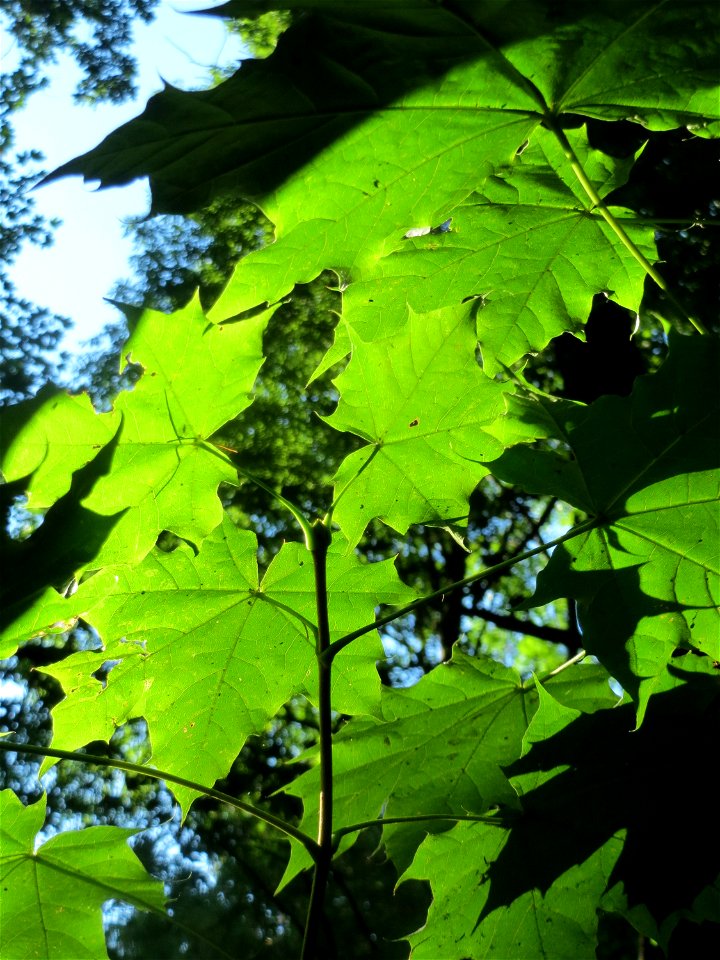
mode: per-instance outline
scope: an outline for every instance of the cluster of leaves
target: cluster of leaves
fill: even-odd
[[[98,100],[121,101],[135,94],[134,78],[137,61],[127,52],[131,42],[133,21],[136,17],[147,23],[152,20],[157,0],[9,0],[3,6],[1,17],[6,36],[13,41],[14,49],[10,59],[16,61],[0,81],[0,100],[5,110],[12,111],[22,106],[28,97],[48,83],[46,68],[57,61],[59,53],[69,54],[83,72],[74,93],[77,101],[94,102]]]
[[[52,376],[54,367],[50,352],[57,347],[65,329],[71,325],[69,320],[54,314],[46,308],[34,304],[20,294],[6,270],[16,258],[25,243],[46,246],[52,242],[52,234],[59,221],[49,221],[35,212],[28,193],[37,178],[37,164],[41,157],[36,151],[17,154],[12,160],[3,158],[4,151],[0,148],[0,207],[2,214],[0,222],[0,355],[2,359],[2,377],[0,381],[0,403],[29,396],[34,385]]]
[[[720,128],[712,39],[718,19],[714,3],[531,3],[246,1],[213,10],[227,17],[280,8],[295,15],[274,51],[207,92],[157,94],[140,117],[55,174],[80,173],[107,186],[149,175],[155,213],[191,212],[229,189],[256,201],[274,227],[275,240],[245,254],[214,303],[192,301],[174,312],[129,311],[133,331],[121,353],[142,375],[106,412],[53,388],[7,412],[1,453],[7,492],[46,512],[43,525],[23,542],[9,542],[0,654],[8,656],[30,637],[56,635],[78,620],[95,628],[100,642],[42,669],[63,687],[42,769],[144,717],[154,766],[96,757],[94,762],[166,779],[185,815],[200,794],[221,800],[289,837],[292,852],[281,883],[314,870],[303,956],[328,955],[322,900],[332,857],[343,863],[362,831],[377,831],[401,881],[429,883],[432,900],[424,928],[403,931],[416,958],[594,957],[600,912],[618,915],[666,949],[683,918],[718,929],[718,841],[704,829],[714,812],[703,784],[706,732],[718,723],[718,398],[712,382],[720,359],[713,317],[689,315],[658,269],[653,222],[643,211],[616,204],[637,159],[598,150],[588,125],[630,119],[655,132],[683,127],[710,139]],[[162,889],[135,862],[118,827],[56,837],[34,850],[43,810],[3,793],[4,955],[101,955],[99,905],[112,896],[150,912],[162,909]],[[526,606],[573,600],[584,649],[563,668],[528,680],[513,669],[459,649],[406,690],[382,686],[376,664],[385,657],[375,628],[425,614],[432,601],[491,584],[504,569],[549,555]],[[316,366],[316,382],[350,356],[334,383],[340,401],[327,416],[326,389],[304,395],[326,423],[312,428],[348,437],[323,502],[324,468],[309,496],[291,489],[293,470],[261,460],[267,447],[252,434],[252,392],[285,298],[329,269],[338,277],[334,341]],[[607,298],[638,314],[648,276],[663,291],[651,308],[673,326],[666,357],[629,390],[581,403],[538,389],[537,374],[554,338],[578,334]],[[478,488],[540,496],[567,521],[547,544],[531,528],[522,547],[492,555],[482,545],[454,579],[429,593],[402,581],[393,561],[354,552],[370,527],[413,539],[421,527],[431,551],[463,537]],[[216,790],[243,746],[299,697],[316,707],[320,734],[284,791],[303,802],[300,824]],[[259,564],[256,534],[233,520],[253,514],[250,480],[296,518],[306,542],[285,542]],[[659,846],[657,838],[690,795],[698,807],[692,824]],[[312,316],[293,326],[288,352],[319,347]],[[276,407],[271,350],[262,378]],[[622,703],[608,684],[611,675],[623,685]],[[64,892],[68,871],[75,877],[72,900]]]

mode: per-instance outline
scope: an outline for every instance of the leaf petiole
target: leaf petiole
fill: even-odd
[[[446,822],[458,822],[462,821],[479,822],[507,829],[512,819],[491,814],[479,815],[442,814],[420,814],[412,816],[385,817],[361,822],[337,829],[334,834],[334,844],[335,850],[343,836],[371,827],[405,823]]]
[[[317,857],[319,850],[318,844],[310,837],[290,824],[270,813],[252,805],[239,800],[226,793],[159,769],[113,758],[99,756],[78,751],[74,752],[28,744],[20,744],[0,738],[0,750],[25,753],[41,756],[47,756],[89,764],[120,769],[139,775],[180,785],[227,804],[264,822],[301,843],[313,859]]]
[[[312,551],[313,534],[311,525],[309,521],[298,507],[237,463],[235,458],[238,454],[237,450],[201,438],[198,443],[230,465],[240,475],[265,491],[282,506],[290,512],[300,527],[303,533],[307,549]]]
[[[537,678],[538,682],[542,683],[559,674],[574,665],[581,662],[588,656],[587,650],[581,649],[570,658],[559,665],[542,676]]]
[[[555,123],[554,118],[546,116],[545,122],[560,144],[575,175],[594,206],[621,242],[663,292],[675,309],[691,323],[700,334],[706,334],[708,331],[700,320],[692,316],[682,305],[669,288],[663,277],[637,247],[605,204],[588,178],[573,148],[563,130]]]
[[[554,540],[539,545],[516,556],[485,568],[467,577],[444,586],[425,596],[340,638],[331,644],[323,654],[324,659],[332,660],[344,647],[365,634],[386,625],[434,600],[483,578],[506,570],[521,562],[597,527],[601,522],[597,517],[584,521]]]

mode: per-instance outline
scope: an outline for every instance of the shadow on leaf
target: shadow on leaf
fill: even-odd
[[[484,877],[491,887],[478,923],[497,908],[509,905],[521,895],[536,888],[544,894],[568,869],[585,861],[620,831],[625,831],[625,844],[607,883],[608,889],[621,882],[629,909],[644,904],[659,926],[670,918],[669,928],[675,925],[678,910],[692,911],[694,900],[717,879],[720,856],[720,837],[714,827],[717,814],[717,796],[708,786],[708,771],[715,762],[715,750],[708,732],[717,730],[720,719],[720,673],[707,658],[688,657],[690,670],[669,669],[679,686],[651,698],[643,727],[633,731],[635,716],[632,704],[580,716],[548,698],[555,723],[564,716],[568,724],[546,740],[534,741],[526,755],[505,769],[522,795],[523,814]],[[708,824],[701,845],[690,843],[682,822],[688,818],[695,824]]]
[[[111,441],[105,445],[93,459],[73,473],[70,490],[48,510],[40,527],[27,539],[20,542],[4,537],[0,544],[0,564],[4,572],[0,595],[0,630],[6,629],[28,609],[41,591],[48,587],[63,588],[79,569],[91,563],[126,510],[107,516],[97,514],[83,507],[82,502],[89,494],[98,480],[109,473],[122,430],[122,423]],[[2,506],[4,517],[23,484],[23,480],[3,486]]]

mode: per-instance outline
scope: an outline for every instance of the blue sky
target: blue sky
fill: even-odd
[[[72,93],[80,73],[68,56],[61,59],[51,73],[51,85],[30,99],[28,107],[15,118],[16,149],[39,149],[45,154],[47,171],[91,148],[117,126],[141,112],[148,97],[161,88],[163,79],[186,89],[204,87],[211,67],[237,62],[242,52],[238,39],[228,37],[223,21],[213,17],[192,16],[178,12],[203,7],[202,0],[159,1],[155,23],[147,26],[138,21],[135,28],[134,52],[140,67],[137,100],[117,106],[80,107],[73,104]],[[145,180],[124,187],[97,191],[83,184],[81,179],[73,176],[41,188],[35,192],[38,213],[63,219],[53,246],[43,249],[29,247],[22,252],[10,273],[20,292],[34,302],[73,319],[75,325],[62,346],[76,351],[82,342],[100,331],[106,324],[118,318],[118,311],[104,300],[117,280],[129,275],[130,242],[123,238],[122,220],[148,211],[149,193]],[[8,54],[6,37],[0,51]]]

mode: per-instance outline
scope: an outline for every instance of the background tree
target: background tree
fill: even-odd
[[[48,72],[60,54],[70,55],[82,72],[74,94],[76,101],[86,103],[121,102],[135,95],[136,60],[129,52],[135,20],[150,23],[157,0],[8,0],[0,10],[0,32],[3,36],[5,72],[0,75],[0,281],[0,403],[30,395],[43,381],[57,379],[57,367],[68,358],[57,355],[57,348],[71,321],[19,295],[8,271],[25,243],[48,246],[59,221],[38,216],[30,191],[41,175],[42,154],[38,151],[14,152],[13,115],[27,105],[29,99],[49,83]]]

